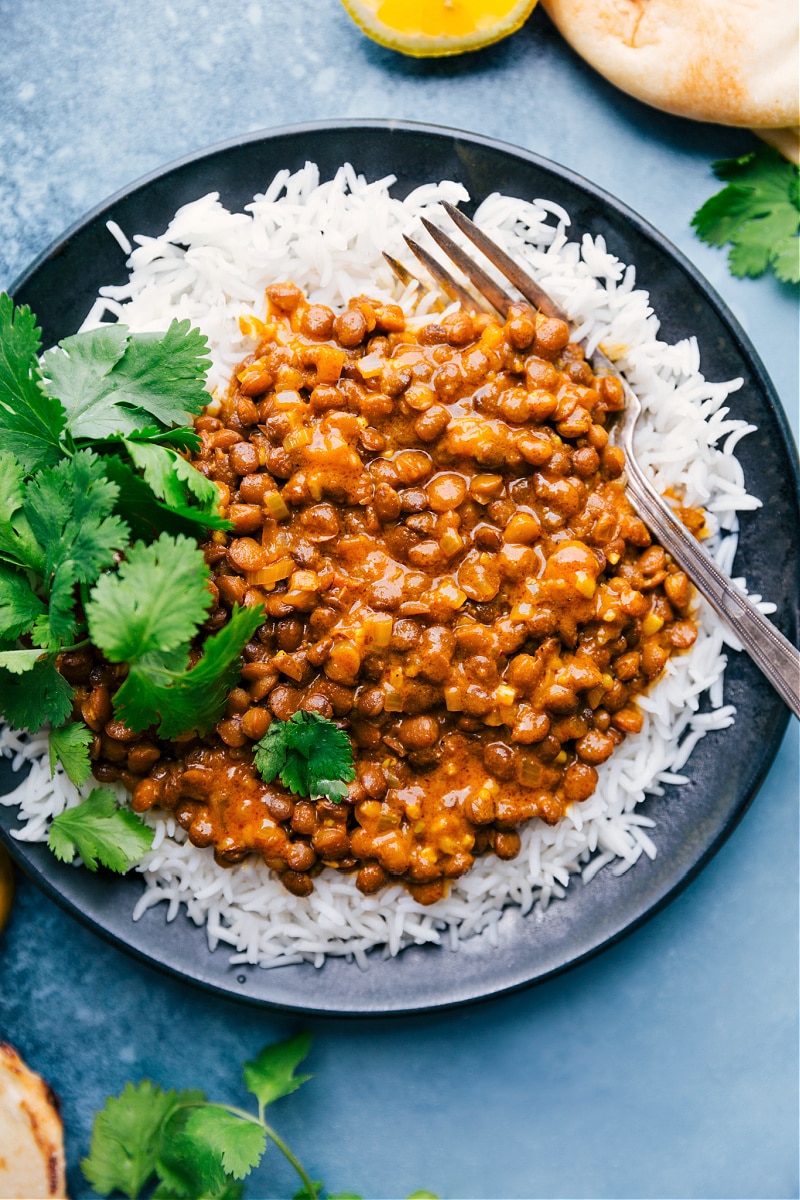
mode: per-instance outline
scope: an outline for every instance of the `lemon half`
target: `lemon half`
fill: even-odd
[[[485,47],[517,31],[532,12],[538,0],[342,0],[343,5],[357,25],[371,38],[384,46],[414,57],[435,57],[455,55]]]

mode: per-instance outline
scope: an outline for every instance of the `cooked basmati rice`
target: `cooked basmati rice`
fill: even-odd
[[[574,874],[587,883],[606,865],[618,875],[657,850],[648,832],[655,822],[635,811],[645,794],[688,781],[682,770],[700,738],[733,722],[735,710],[722,702],[726,648],[740,649],[707,605],[700,603],[698,639],[690,652],[670,660],[660,683],[638,701],[645,720],[641,734],[628,738],[600,768],[597,791],[552,827],[535,818],[522,831],[522,849],[516,860],[482,857],[434,906],[421,906],[398,884],[370,897],[358,892],[353,877],[326,870],[316,879],[313,894],[301,899],[289,894],[262,861],[248,860],[230,870],[217,867],[210,851],[195,848],[172,816],[152,811],[145,817],[154,830],[153,846],[138,867],[145,885],[131,917],[166,902],[166,920],[173,921],[183,906],[196,925],[204,925],[211,951],[220,943],[232,948],[231,962],[271,966],[308,961],[320,966],[327,954],[349,956],[362,968],[375,946],[394,956],[408,944],[435,943],[457,948],[461,940],[481,932],[496,945],[496,924],[506,905],[545,910],[552,898],[563,898]],[[433,297],[417,297],[413,284],[402,292],[381,255],[384,250],[403,257],[403,233],[419,235],[421,215],[441,219],[440,200],[468,200],[466,190],[455,181],[424,185],[401,201],[390,194],[394,176],[369,183],[348,164],[322,184],[316,165],[309,163],[295,174],[282,170],[242,213],[227,212],[215,192],[181,208],[161,237],[127,236],[114,221],[108,230],[128,256],[129,279],[124,285],[104,288],[85,320],[84,328],[119,319],[136,331],[161,330],[174,318],[187,318],[206,334],[213,352],[209,390],[225,390],[233,368],[254,348],[254,340],[241,332],[239,317],[264,314],[264,290],[271,282],[290,278],[316,302],[339,308],[361,292],[402,303],[412,324],[423,317]],[[731,417],[725,401],[743,382],[710,383],[702,377],[696,338],[669,345],[658,339],[659,323],[645,291],[636,287],[636,270],[608,252],[603,238],[584,234],[579,242],[569,240],[570,216],[546,198],[530,202],[494,193],[482,203],[474,218],[496,242],[528,264],[541,284],[570,314],[576,337],[586,339],[590,350],[601,343],[641,398],[644,412],[636,438],[637,454],[660,491],[672,488],[687,505],[705,507],[710,536],[705,545],[729,574],[736,547],[737,514],[761,503],[747,494],[734,445],[754,427]],[[51,780],[44,736],[29,738],[6,728],[0,734],[0,752],[12,757],[15,769],[31,764],[26,781],[0,803],[19,807],[19,841],[45,841],[50,820],[81,797],[59,767]],[[712,711],[698,711],[702,694],[707,693]]]

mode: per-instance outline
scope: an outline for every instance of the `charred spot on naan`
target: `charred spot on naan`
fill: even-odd
[[[0,1194],[9,1200],[65,1197],[66,1193],[65,1163],[62,1126],[59,1101],[47,1083],[27,1066],[14,1048],[0,1041]]]

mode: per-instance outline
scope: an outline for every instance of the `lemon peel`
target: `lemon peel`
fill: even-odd
[[[342,0],[343,6],[362,31],[379,44],[413,57],[444,57],[476,50],[492,44],[516,32],[524,24],[538,0]]]

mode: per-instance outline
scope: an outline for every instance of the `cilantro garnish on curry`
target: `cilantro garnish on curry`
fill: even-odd
[[[112,326],[70,337],[42,357],[34,317],[0,300],[0,639],[0,706],[11,723],[34,731],[49,723],[52,752],[76,784],[122,782],[132,795],[131,810],[102,787],[53,822],[49,845],[60,857],[125,871],[150,844],[151,833],[135,814],[157,807],[172,812],[195,845],[210,847],[222,866],[259,853],[294,895],[307,895],[324,866],[352,873],[364,894],[400,881],[423,903],[432,902],[483,853],[511,859],[519,852],[519,826],[536,815],[553,824],[597,787],[597,767],[643,722],[634,700],[695,637],[689,582],[652,539],[626,500],[623,452],[609,443],[608,425],[625,401],[618,380],[596,377],[565,323],[515,305],[504,322],[460,312],[411,330],[400,307],[357,296],[339,316],[289,283],[268,287],[268,320],[250,322],[258,347],[235,372],[228,394],[208,404],[206,340],[183,321],[159,336]]]
[[[40,357],[41,341],[33,313],[0,295],[0,709],[10,723],[33,732],[49,725],[51,770],[59,759],[72,782],[81,787],[91,774],[97,714],[84,713],[68,680],[90,641],[109,664],[123,664],[113,702],[113,732],[153,729],[163,738],[209,731],[221,715],[241,664],[241,650],[264,618],[261,606],[235,607],[223,629],[205,639],[202,655],[191,647],[212,603],[206,563],[192,531],[230,527],[218,514],[219,490],[180,453],[199,448],[200,438],[187,422],[205,406],[206,340],[186,322],[173,322],[165,335],[132,334],[121,324],[71,336]],[[78,852],[87,867],[126,872],[152,844],[152,831],[102,787],[52,821],[48,844],[58,858],[71,862]],[[353,775],[349,740],[332,724],[328,730],[315,728],[291,749],[295,765],[320,745],[335,745],[337,754],[317,784],[340,796]],[[270,736],[275,755],[279,721]],[[300,790],[297,764],[291,777]]]

